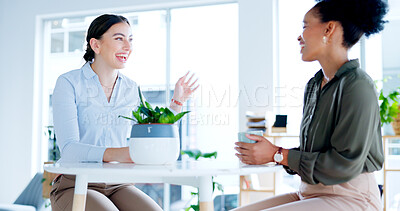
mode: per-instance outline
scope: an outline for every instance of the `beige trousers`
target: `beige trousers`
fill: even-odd
[[[328,211],[375,211],[382,210],[380,192],[373,173],[363,173],[350,181],[345,183],[334,185],[326,186],[322,184],[312,185],[302,182],[299,189],[299,192],[286,194],[273,197],[235,209],[235,211],[257,211],[261,210],[270,211],[311,211],[315,210]]]
[[[125,211],[144,210],[149,211],[156,210],[158,211],[163,210],[150,197],[135,187],[131,184],[120,184],[98,183],[89,183],[88,186],[85,211],[115,211],[120,210]],[[55,179],[50,195],[52,210],[57,211],[72,210],[72,206],[75,182],[75,176],[71,175],[61,175]]]

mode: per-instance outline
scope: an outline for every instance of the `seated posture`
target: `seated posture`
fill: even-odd
[[[281,211],[301,211],[322,210],[326,211],[381,210],[381,204],[380,193],[373,172],[381,169],[384,159],[383,153],[378,99],[373,80],[360,67],[358,60],[348,60],[348,51],[364,34],[368,36],[383,30],[383,17],[387,11],[387,5],[380,0],[321,0],[304,15],[303,34],[298,37],[303,61],[318,61],[322,67],[307,84],[304,96],[303,115],[300,130],[300,148],[283,149],[270,143],[266,138],[249,134],[249,138],[258,141],[253,144],[240,142],[236,143],[237,157],[245,164],[262,164],[274,161],[283,165],[289,173],[299,174],[302,181],[298,192],[277,196],[236,209],[246,211],[256,210]]]
[[[108,162],[112,161],[123,162],[132,162],[127,145],[127,137],[132,126],[118,115],[132,116],[131,110],[139,106],[139,95],[136,83],[122,74],[118,70],[123,68],[132,51],[132,37],[131,28],[127,19],[121,16],[105,14],[98,17],[92,22],[88,30],[86,39],[87,47],[84,57],[86,61],[82,68],[65,73],[58,78],[54,91],[53,100],[54,125],[57,136],[57,143],[61,152],[60,162]],[[92,211],[133,210],[162,210],[152,199],[131,184],[88,183],[86,210]],[[74,192],[75,176],[71,175],[60,175],[54,181],[50,197],[52,211],[71,210]],[[190,84],[190,79],[186,80],[187,74],[177,81],[170,108],[177,113],[181,110],[182,105],[197,88],[191,88],[195,82]]]

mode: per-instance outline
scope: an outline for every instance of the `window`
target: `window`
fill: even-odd
[[[163,10],[159,10],[155,11],[151,11],[122,14],[129,19],[132,28],[133,40],[133,50],[125,68],[121,72],[135,81],[146,90],[161,90],[165,91],[166,85],[166,78],[167,74],[166,69],[166,58],[167,52],[166,48],[167,42],[167,34],[166,30],[167,24],[167,11]],[[166,102],[166,98],[157,100],[162,100],[164,105]]]
[[[238,9],[236,4],[221,5],[175,9],[171,10],[171,75],[169,83],[173,86],[179,77],[189,71],[194,72],[199,78],[201,85],[192,102],[192,113],[189,120],[192,129],[190,135],[191,139],[187,146],[199,148],[201,150],[218,151],[218,158],[223,159],[235,159],[233,146],[229,148],[224,140],[237,140],[237,135],[231,131],[238,131],[237,105],[236,107],[233,93],[238,87]],[[216,143],[215,140],[222,140]],[[224,11],[222,16],[220,11]]]
[[[300,46],[297,38],[302,34],[303,19],[308,10],[315,4],[314,0],[299,1],[285,0],[283,1],[279,1],[278,18],[278,47],[279,54],[278,69],[278,84],[275,91],[278,97],[275,98],[274,106],[277,106],[276,111],[278,113],[288,115],[288,133],[298,134],[302,112],[302,108],[304,89],[307,82],[320,68],[318,62],[305,62],[301,61]]]
[[[184,148],[197,148],[204,152],[218,151],[218,160],[236,160],[233,142],[238,139],[235,131],[238,131],[238,110],[236,92],[238,88],[238,9],[237,4],[224,4],[222,5],[173,9],[171,11],[171,71],[169,84],[174,85],[178,78],[188,71],[194,72],[199,79],[201,85],[190,104],[191,113],[186,120],[189,126],[187,130],[188,135]],[[229,187],[238,186],[238,176],[220,176],[215,179],[225,187],[225,193],[229,193]],[[186,193],[184,188],[182,196],[190,196],[190,188]]]

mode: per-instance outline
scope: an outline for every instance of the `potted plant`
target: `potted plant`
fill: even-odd
[[[381,123],[382,125],[391,123],[394,131],[396,135],[400,135],[400,114],[399,116],[400,110],[399,99],[400,93],[399,89],[400,87],[399,87],[394,90],[393,90],[386,95],[383,94],[383,90],[380,91],[379,100],[381,101],[380,106],[380,113]]]
[[[132,127],[129,145],[129,150],[132,161],[138,164],[147,164],[160,165],[173,163],[179,157],[180,147],[178,128],[174,123],[183,117],[188,111],[182,112],[175,115],[168,108],[158,107],[153,108],[149,103],[144,100],[139,87],[138,90],[139,91],[140,105],[137,109],[132,111],[133,118],[120,115],[120,117],[137,122]]]

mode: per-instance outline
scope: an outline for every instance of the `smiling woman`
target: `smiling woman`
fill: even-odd
[[[88,44],[84,58],[87,62],[80,69],[74,70],[61,75],[58,79],[53,94],[53,112],[54,126],[57,136],[57,141],[61,154],[60,162],[109,162],[114,161],[132,163],[126,141],[127,135],[131,127],[130,122],[118,121],[99,121],[103,116],[110,120],[119,115],[130,116],[132,108],[136,108],[139,104],[139,94],[136,83],[118,71],[123,68],[132,51],[132,35],[130,25],[127,19],[121,16],[105,14],[96,18],[89,27],[86,39]],[[88,188],[86,210],[129,210],[135,207],[142,210],[162,210],[159,206],[149,197],[131,184],[102,184],[92,183]],[[74,190],[75,176],[69,175],[60,175],[55,180],[50,197],[53,210],[71,210],[72,206],[71,202]],[[179,112],[183,104],[196,88],[186,80],[187,73],[177,81],[173,97],[174,101],[170,105],[171,110]]]
[[[358,60],[348,60],[349,49],[358,42],[362,35],[368,36],[380,32],[385,22],[383,18],[387,11],[387,5],[381,0],[321,0],[305,14],[303,32],[297,39],[301,48],[302,60],[307,62],[316,61],[321,65],[321,69],[307,83],[304,98],[303,116],[300,131],[300,147],[296,148],[286,149],[275,145],[262,136],[251,135],[247,137],[258,142],[250,143],[236,142],[237,157],[245,164],[265,164],[269,162],[275,162],[283,165],[289,174],[298,174],[302,181],[298,192],[281,195],[245,206],[236,210],[313,210],[320,206],[325,210],[381,210],[381,201],[379,191],[373,172],[380,170],[384,160],[377,93],[373,82],[367,73],[360,68]]]

